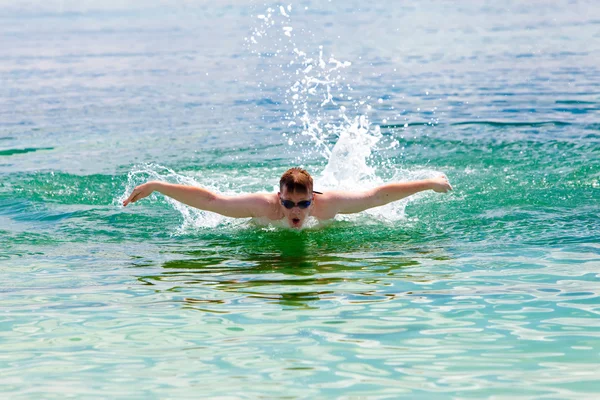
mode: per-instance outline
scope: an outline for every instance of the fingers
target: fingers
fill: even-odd
[[[445,175],[441,175],[440,177],[443,181],[444,182],[446,187],[444,191],[445,192],[454,190],[453,189],[453,188],[449,181],[448,177]]]
[[[450,184],[449,180],[446,175],[440,175],[438,178],[440,179],[442,186],[442,191],[443,193],[447,193],[448,191],[452,191],[453,189],[452,185]]]
[[[137,200],[136,199],[141,192],[137,189],[134,189],[134,190],[128,198],[123,202],[123,206],[127,206],[128,204],[133,203]]]
[[[132,199],[131,202],[132,203],[136,202],[138,199],[139,194],[140,196],[140,192],[139,192],[135,194]]]

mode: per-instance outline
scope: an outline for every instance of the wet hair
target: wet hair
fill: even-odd
[[[298,167],[294,167],[286,171],[282,176],[280,180],[280,191],[283,191],[284,186],[289,193],[312,194],[313,188],[313,180],[309,173],[305,170]]]

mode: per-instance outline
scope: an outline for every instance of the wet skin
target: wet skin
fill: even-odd
[[[381,206],[404,198],[425,190],[432,190],[439,193],[444,193],[453,189],[445,175],[437,177],[415,181],[389,183],[371,189],[359,191],[340,191],[332,190],[315,196],[313,192],[309,193],[299,192],[288,192],[285,187],[280,193],[256,193],[231,196],[214,193],[201,187],[173,184],[157,181],[151,181],[136,187],[128,198],[122,202],[124,206],[138,201],[157,191],[178,201],[196,208],[217,213],[232,218],[266,218],[273,221],[285,219],[290,228],[301,229],[309,215],[322,221],[332,219],[338,214],[349,214],[358,213],[368,209]],[[290,209],[285,208],[282,204],[282,200],[287,200],[296,204]],[[311,205],[304,209],[299,208],[297,204],[304,201],[312,201]]]
[[[281,211],[289,226],[292,228],[298,229],[302,227],[307,218],[309,217],[314,206],[314,194],[303,193],[299,192],[288,192],[287,188],[284,187],[282,191],[278,193],[280,200],[280,204]],[[290,200],[296,204],[293,208],[289,209],[285,208],[281,203],[284,200]],[[297,206],[298,203],[303,201],[311,201],[310,207],[303,209]]]

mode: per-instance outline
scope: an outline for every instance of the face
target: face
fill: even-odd
[[[313,197],[311,194],[305,193],[288,192],[286,187],[279,193],[280,201],[285,200],[289,200],[296,204],[293,208],[289,209],[285,208],[280,202],[281,209],[290,227],[297,229],[301,228],[309,215],[313,205]],[[297,204],[304,201],[311,201],[310,206],[304,209],[299,208]]]

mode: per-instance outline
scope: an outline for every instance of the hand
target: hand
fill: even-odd
[[[153,193],[155,189],[155,182],[148,182],[138,186],[134,189],[129,197],[123,202],[123,206],[127,206],[129,203],[133,203],[146,197]]]
[[[429,180],[431,184],[431,189],[439,193],[445,193],[453,189],[448,180],[446,176],[442,175],[435,178],[429,179]]]

